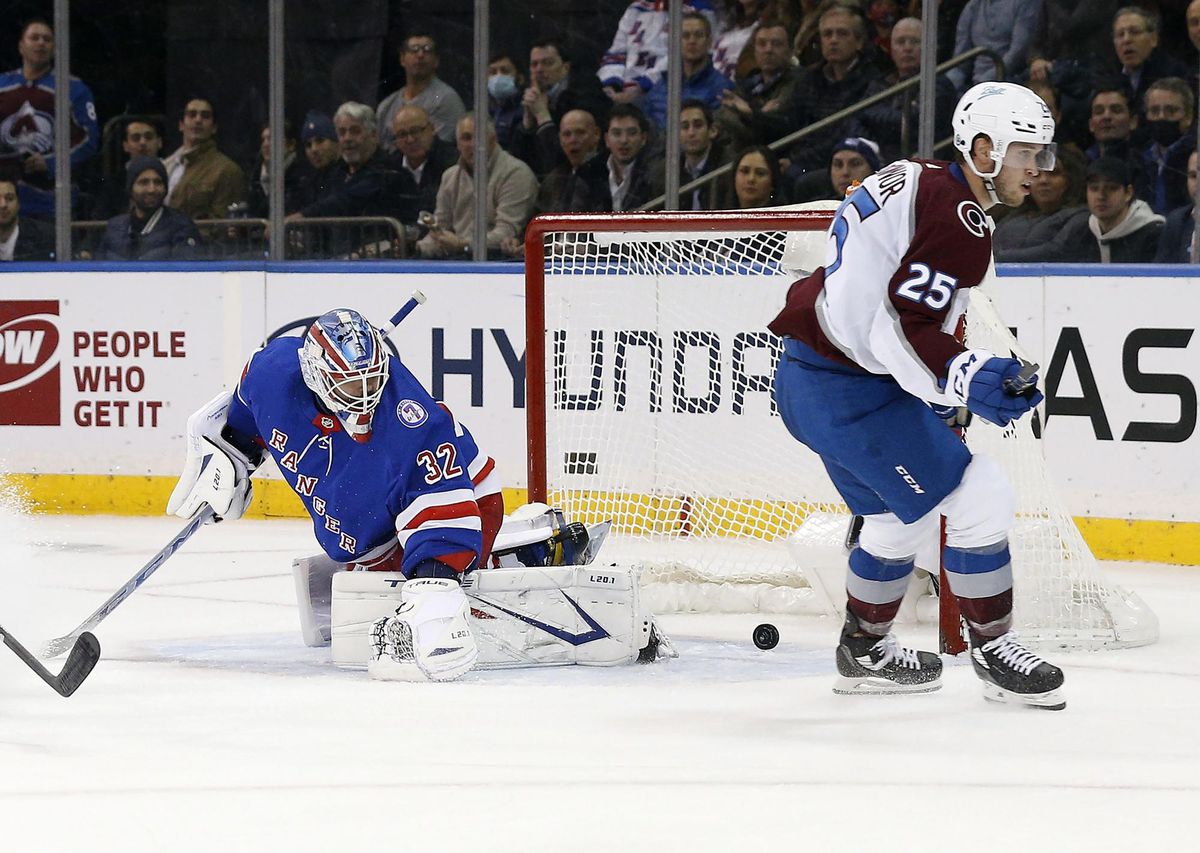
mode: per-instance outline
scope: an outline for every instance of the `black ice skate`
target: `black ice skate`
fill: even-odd
[[[884,637],[860,634],[857,618],[848,612],[836,653],[836,659],[839,676],[833,689],[837,694],[886,694],[932,692],[941,688],[942,662],[936,654],[910,649],[901,645],[891,632]]]
[[[972,636],[970,655],[975,672],[983,682],[984,698],[993,702],[1023,705],[1050,710],[1060,710],[1066,708],[1066,701],[1058,691],[1064,681],[1063,672],[1020,644],[1016,632],[1010,631],[990,641]]]

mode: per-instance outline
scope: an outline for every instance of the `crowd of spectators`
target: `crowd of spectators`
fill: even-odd
[[[844,197],[852,187],[893,159],[914,154],[919,116],[916,87],[843,117],[845,108],[918,75],[922,60],[920,0],[686,0],[678,56],[669,56],[667,2],[633,0],[623,12],[604,56],[573,57],[560,37],[533,38],[526,50],[499,52],[489,62],[487,110],[488,190],[486,247],[491,258],[520,257],[525,223],[538,213],[627,211],[658,203],[666,184],[667,68],[677,61],[684,80],[679,135],[681,185],[727,166],[725,176],[681,195],[683,210],[740,209]],[[1163,27],[1186,29],[1193,47],[1200,47],[1200,1],[1157,4],[1153,10],[1109,0],[967,0],[948,3],[954,55],[979,46],[989,51],[936,78],[935,136],[945,141],[958,95],[973,83],[1002,78],[1027,84],[1045,98],[1058,120],[1059,165],[1036,179],[1026,203],[998,223],[994,242],[998,261],[1184,261],[1190,254],[1196,169],[1196,55],[1160,43]],[[290,121],[284,124],[284,204],[287,223],[363,216],[398,223],[405,253],[431,259],[471,257],[474,234],[474,140],[482,113],[469,112],[461,94],[437,75],[443,63],[470,63],[462,51],[445,57],[434,34],[413,31],[398,48],[405,83],[373,104],[346,101],[330,114],[310,110],[297,133]],[[117,128],[126,164],[86,200],[75,198],[74,219],[104,220],[103,234],[83,249],[86,257],[123,259],[196,257],[237,230],[226,220],[267,218],[271,130],[222,125],[218,93],[196,92],[173,117],[125,115]],[[3,76],[0,96],[0,259],[52,259],[54,74],[52,27],[43,19],[25,25],[17,48],[23,65]],[[100,149],[99,122],[88,85],[71,78],[71,163],[81,166]],[[241,164],[222,152],[222,140],[257,133],[258,156]],[[168,120],[181,141],[173,152],[163,149]],[[355,257],[354,240],[348,238],[329,250]],[[786,137],[832,117],[824,126],[782,143]]]

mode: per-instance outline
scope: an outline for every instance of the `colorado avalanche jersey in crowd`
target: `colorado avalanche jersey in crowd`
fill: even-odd
[[[957,403],[942,391],[949,361],[965,349],[952,335],[965,308],[969,288],[978,285],[987,272],[991,256],[991,226],[957,163],[900,159],[868,178],[838,208],[828,238],[824,266],[790,287],[785,307],[768,326],[777,335],[795,337],[820,355],[838,363],[893,377],[902,388],[922,400],[950,405]]]
[[[50,214],[54,208],[54,186],[55,160],[54,155],[55,75],[53,70],[35,81],[27,81],[21,68],[0,75],[0,176],[17,182],[22,214]],[[72,167],[77,167],[97,152],[99,145],[99,132],[93,94],[79,78],[71,77],[69,95],[71,106],[70,144]],[[46,158],[48,171],[35,175],[25,175],[21,160],[29,154],[40,154]]]
[[[252,356],[233,396],[227,420],[237,445],[258,443],[273,455],[280,472],[302,501],[313,519],[315,534],[326,555],[339,562],[354,562],[397,538],[403,550],[402,570],[409,578],[430,568],[433,560],[459,573],[477,566],[481,549],[481,520],[472,485],[486,479],[494,463],[480,452],[469,432],[456,422],[446,407],[433,399],[398,359],[389,355],[390,375],[374,414],[369,442],[356,442],[345,432],[337,418],[322,411],[302,377],[297,353],[303,339],[281,336]]]

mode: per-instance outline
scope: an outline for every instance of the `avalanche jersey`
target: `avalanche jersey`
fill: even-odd
[[[942,393],[948,362],[965,349],[953,334],[966,307],[968,289],[981,283],[991,260],[990,220],[978,203],[958,165],[939,161],[899,160],[866,179],[838,208],[827,237],[825,265],[790,287],[784,309],[768,326],[775,334],[797,338],[825,357],[875,374],[891,375],[906,391],[926,401],[951,404],[958,402]]]
[[[55,76],[53,70],[35,81],[27,81],[21,68],[0,75],[0,175],[19,181],[18,190],[23,213],[46,213],[53,211],[55,162],[54,155]],[[72,168],[77,168],[98,150],[100,137],[93,95],[87,85],[71,76],[69,90],[71,109],[70,144]],[[23,155],[36,153],[46,156],[48,172],[32,179],[33,183],[25,182],[20,161]]]
[[[260,444],[272,455],[282,476],[299,496],[313,520],[315,535],[326,555],[339,562],[352,562],[396,538],[404,550],[402,569],[408,577],[421,564],[434,559],[460,572],[475,566],[481,549],[481,518],[472,486],[489,475],[494,462],[479,451],[472,437],[394,356],[389,356],[390,375],[373,418],[371,440],[359,444],[346,433],[337,418],[322,411],[302,377],[298,354],[303,338],[283,337],[273,340],[252,356],[233,396],[227,421],[237,445]]]

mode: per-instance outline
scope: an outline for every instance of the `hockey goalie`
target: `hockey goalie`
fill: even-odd
[[[663,647],[651,616],[640,607],[636,574],[591,564],[604,531],[570,523],[544,505],[524,509],[502,527],[503,503],[493,461],[445,405],[432,397],[387,346],[381,332],[356,311],[338,308],[318,317],[303,337],[277,337],[252,354],[234,391],[221,393],[188,419],[186,466],[168,504],[168,512],[190,519],[208,505],[216,521],[241,518],[252,498],[250,476],[269,454],[310,515],[322,555],[298,561],[295,568],[305,640],[315,645],[331,641],[336,664],[366,668],[372,677],[391,680],[454,680],[476,666],[612,665],[656,656]]]

